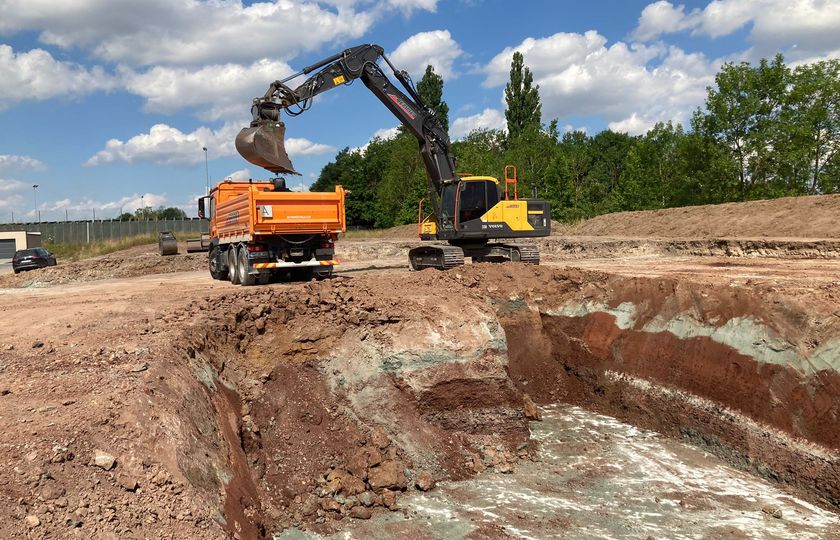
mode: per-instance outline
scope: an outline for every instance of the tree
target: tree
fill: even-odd
[[[507,107],[505,113],[505,117],[507,121],[508,135],[510,139],[516,139],[528,126],[540,128],[541,123],[541,105],[539,95],[539,86],[532,87],[533,77],[528,67],[524,65],[524,56],[519,52],[514,52],[510,73],[510,80],[505,88],[505,99]]]
[[[444,82],[441,76],[435,73],[433,66],[427,65],[424,75],[417,84],[417,91],[423,103],[434,112],[444,130],[448,132],[449,123],[448,116],[449,108],[446,102],[442,100]]]
[[[694,130],[714,139],[729,149],[730,155],[736,161],[739,186],[739,199],[744,200],[752,197],[773,195],[766,186],[774,179],[774,158],[773,143],[781,126],[779,120],[784,102],[789,73],[781,55],[777,55],[771,63],[763,58],[757,68],[745,62],[737,65],[730,63],[725,64],[715,78],[717,88],[708,87],[706,103],[707,112],[697,111],[692,121]]]
[[[173,207],[159,207],[155,212],[157,219],[164,220],[176,220],[187,219],[187,215],[185,211],[179,208]]]
[[[784,157],[782,161],[785,175],[793,186],[800,186],[803,192],[813,194],[837,191],[840,187],[837,175],[829,172],[837,169],[840,147],[840,60],[829,60],[798,66],[791,75],[788,98],[781,114],[783,138],[777,146]]]

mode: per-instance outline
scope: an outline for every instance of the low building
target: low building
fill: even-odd
[[[0,232],[0,260],[11,259],[16,251],[19,250],[38,247],[42,247],[41,232],[13,231],[6,232]]]

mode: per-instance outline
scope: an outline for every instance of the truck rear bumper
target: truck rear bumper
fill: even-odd
[[[266,269],[289,268],[314,267],[329,266],[335,266],[339,264],[339,261],[335,260],[325,260],[321,261],[315,260],[311,260],[299,263],[287,262],[268,262],[252,263],[252,268],[256,270]]]

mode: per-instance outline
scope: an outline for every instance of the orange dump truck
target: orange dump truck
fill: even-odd
[[[338,233],[346,230],[344,202],[346,192],[338,185],[333,193],[292,192],[287,189],[284,180],[278,178],[269,182],[252,182],[224,181],[213,188],[208,196],[198,199],[198,212],[200,217],[209,219],[210,248],[209,253],[209,269],[213,279],[229,279],[233,284],[252,285],[258,282],[265,283],[273,276],[281,275],[292,279],[327,278],[336,264],[334,246]]]

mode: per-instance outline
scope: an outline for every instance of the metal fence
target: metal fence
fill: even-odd
[[[171,231],[177,236],[182,235],[184,239],[197,236],[208,231],[208,221],[201,219],[185,219],[181,220],[129,221],[106,220],[29,223],[16,223],[0,224],[0,231],[16,231],[41,232],[43,241],[65,244],[90,243],[106,240],[117,240],[129,237],[145,235],[153,235],[161,231]]]

